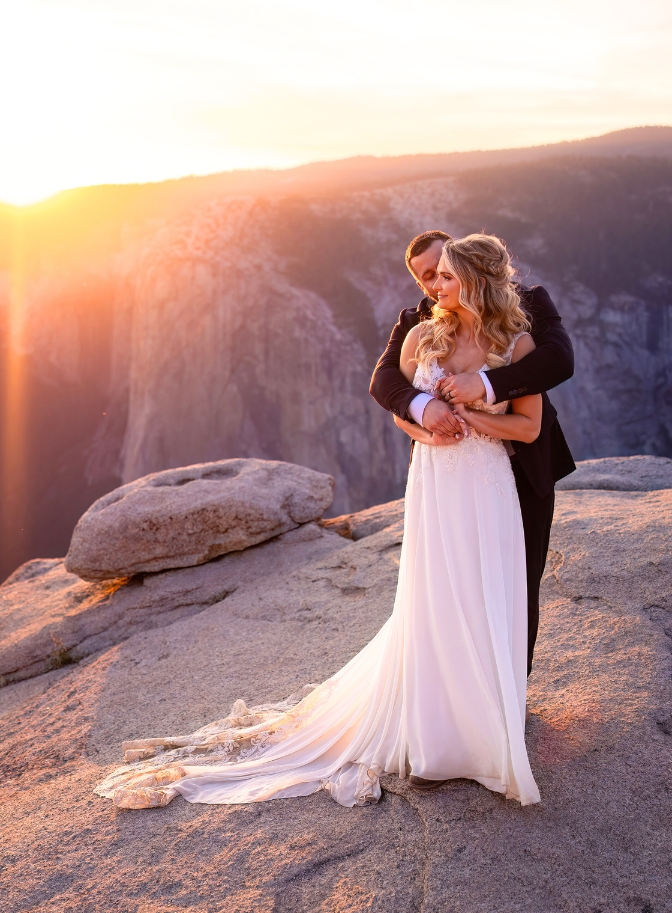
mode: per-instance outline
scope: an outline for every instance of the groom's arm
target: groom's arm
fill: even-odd
[[[531,322],[531,334],[537,348],[515,364],[489,370],[485,374],[494,394],[494,399],[490,396],[488,401],[495,402],[542,393],[569,379],[574,374],[574,357],[571,341],[562,323],[561,317],[547,291],[541,285],[530,289],[521,289],[522,304]]]
[[[400,369],[400,360],[403,343],[410,330],[417,322],[417,312],[413,309],[404,309],[392,331],[387,347],[377,363],[371,380],[369,392],[381,407],[404,420],[409,420],[408,407],[419,392],[406,379]]]

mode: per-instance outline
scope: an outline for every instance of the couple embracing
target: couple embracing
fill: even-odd
[[[405,521],[396,598],[392,614],[375,637],[347,665],[292,706],[246,709],[183,737],[123,743],[129,765],[115,770],[95,791],[123,807],[138,808],[165,805],[178,794],[192,802],[235,804],[304,795],[323,789],[341,804],[349,807],[378,800],[381,775],[409,776],[411,786],[428,790],[452,778],[469,778],[524,805],[540,801],[525,747],[526,686],[538,627],[539,587],[547,552],[554,502],[554,482],[575,468],[546,391],[572,376],[572,346],[546,291],[517,284],[506,247],[497,238],[479,233],[458,240],[436,230],[414,238],[405,254],[408,268],[425,294],[417,309],[403,311],[373,375],[371,393],[414,442],[405,499]]]

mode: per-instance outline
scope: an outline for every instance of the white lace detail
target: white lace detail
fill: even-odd
[[[448,447],[439,447],[415,443],[409,484],[424,488],[427,470],[438,469],[442,472],[453,472],[462,467],[475,468],[479,479],[484,485],[493,485],[500,496],[511,495],[515,489],[515,480],[509,457],[502,441],[485,435],[474,435],[472,430],[472,436]]]
[[[211,723],[186,736],[135,740],[121,743],[126,766],[114,770],[94,791],[99,795],[110,798],[120,807],[141,808],[167,804],[174,797],[169,785],[186,776],[185,764],[203,766],[241,763],[259,758],[270,748],[304,725],[315,710],[329,698],[333,684],[329,681],[319,686],[311,683],[281,702],[248,708],[242,700],[237,700],[232,706],[229,716]]]
[[[416,443],[414,447],[412,484],[422,486],[425,472],[430,466],[439,468],[445,472],[453,472],[461,465],[472,467],[477,466],[479,478],[484,484],[493,485],[501,496],[509,495],[515,487],[515,481],[506,449],[502,440],[472,429],[469,436],[453,446],[437,447]],[[415,388],[431,395],[436,394],[436,383],[446,375],[437,360],[432,358],[426,369],[417,367],[412,383]],[[505,414],[509,405],[509,400],[489,406],[482,398],[468,404],[469,408],[493,414]],[[506,363],[510,363],[515,344],[524,333],[518,333],[513,339],[503,357]]]

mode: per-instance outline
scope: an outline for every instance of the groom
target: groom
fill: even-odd
[[[576,468],[558,421],[556,411],[545,393],[573,375],[573,352],[571,342],[553,302],[544,288],[517,285],[522,305],[531,324],[531,334],[537,348],[517,363],[485,371],[455,375],[440,382],[440,394],[453,405],[482,399],[492,404],[526,395],[542,394],[543,406],[540,435],[533,443],[512,442],[514,452],[511,462],[518,492],[524,529],[527,567],[528,615],[528,676],[531,671],[539,620],[539,588],[546,560],[554,508],[554,483]],[[429,430],[454,437],[463,430],[447,402],[416,390],[405,378],[399,369],[401,348],[408,332],[421,321],[429,318],[436,299],[434,285],[444,242],[451,238],[446,233],[437,230],[425,232],[413,239],[406,252],[406,265],[425,296],[416,308],[403,310],[393,330],[386,349],[376,365],[369,392],[383,408],[408,421],[414,421]]]

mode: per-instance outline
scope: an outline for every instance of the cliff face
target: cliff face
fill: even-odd
[[[131,304],[129,316],[128,420],[118,456],[120,477],[130,480],[158,468],[233,455],[280,458],[327,471],[337,479],[337,513],[381,494],[390,483],[399,483],[398,458],[391,461],[384,445],[386,418],[366,394],[371,362],[355,327],[341,327],[328,299],[294,280],[286,260],[277,252],[267,234],[267,207],[249,200],[207,205],[185,222],[167,228],[142,252],[142,259],[129,278]]]
[[[334,515],[401,496],[407,459],[407,440],[367,394],[370,374],[401,308],[416,305],[419,295],[402,262],[407,240],[430,226],[460,234],[484,228],[505,238],[519,259],[524,280],[543,283],[552,294],[575,343],[576,378],[551,394],[577,459],[641,453],[672,455],[672,269],[668,254],[672,241],[672,164],[665,159],[571,157],[467,171],[375,189],[307,195],[219,197],[183,208],[179,214],[125,222],[103,237],[98,229],[72,243],[65,239],[33,255],[23,273],[25,310],[20,355],[5,342],[3,359],[21,364],[26,421],[25,476],[31,481],[21,505],[5,504],[2,574],[29,557],[63,554],[76,519],[94,498],[122,482],[167,467],[237,456],[262,457],[300,463],[335,476]]]
[[[334,474],[340,483],[337,510],[355,509],[398,492],[406,446],[393,447],[391,459],[375,459],[384,426],[364,395],[371,370],[402,307],[413,305],[419,297],[403,266],[402,251],[409,238],[429,225],[442,225],[458,235],[482,227],[505,238],[519,257],[522,277],[530,284],[544,283],[554,296],[576,346],[577,377],[553,395],[578,459],[638,452],[672,454],[672,272],[667,254],[672,242],[671,211],[672,166],[655,161],[582,162],[560,161],[512,166],[329,199],[219,202],[206,206],[154,237],[129,277],[133,292],[129,417],[124,446],[122,477],[127,479],[165,465],[230,454],[231,445],[246,448],[245,452],[309,463]]]
[[[672,452],[672,267],[669,252],[672,241],[672,169],[668,162],[631,158],[588,163],[559,159],[537,167],[519,166],[509,169],[494,169],[464,176],[459,211],[460,226],[482,223],[506,239],[521,261],[521,271],[530,284],[544,284],[552,295],[574,342],[577,370],[574,379],[551,394],[571,445],[579,459],[644,452],[669,456]]]

